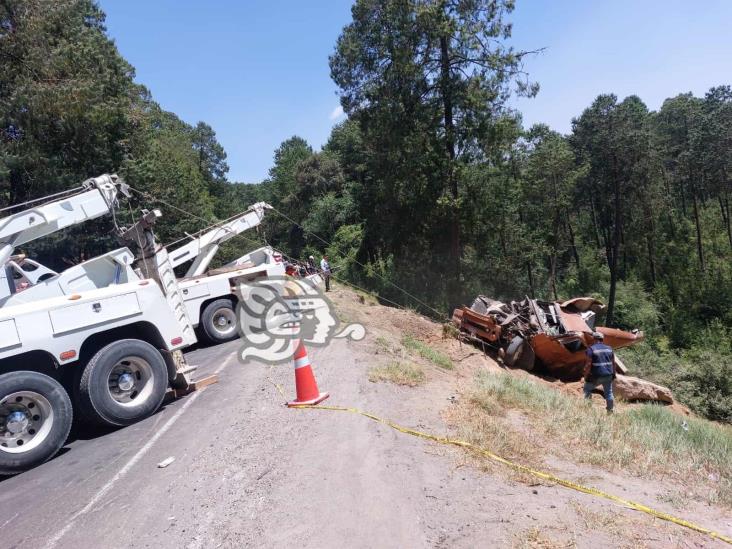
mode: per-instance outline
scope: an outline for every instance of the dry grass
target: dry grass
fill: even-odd
[[[474,390],[463,407],[457,422],[462,436],[507,457],[512,456],[536,463],[538,447],[542,454],[548,451],[560,457],[592,464],[608,469],[629,470],[640,476],[667,476],[702,489],[706,501],[732,507],[732,429],[704,420],[677,416],[661,406],[641,406],[610,416],[579,399],[527,378],[481,372],[476,379]],[[517,423],[510,410],[519,410],[527,419],[528,425]]]
[[[451,322],[446,322],[442,324],[442,335],[443,339],[458,339],[460,335],[460,330]]]
[[[357,299],[360,304],[365,304],[370,306],[379,305],[379,302],[377,296],[373,294],[370,294],[354,287],[349,287],[356,295]]]
[[[375,343],[377,347],[380,351],[390,353],[394,351],[391,344],[388,339],[382,336],[376,337]]]
[[[488,449],[501,456],[528,465],[540,466],[542,462],[541,458],[543,454],[538,440],[530,433],[525,433],[520,429],[511,426],[507,418],[485,413],[471,401],[467,406],[463,405],[453,409],[450,414],[449,422],[459,426],[460,438],[464,439],[479,447]],[[497,466],[491,461],[485,461],[484,468],[492,469]]]
[[[598,509],[590,507],[573,499],[569,503],[574,509],[577,517],[576,526],[585,531],[594,530],[601,532],[610,537],[614,547],[638,549],[642,548],[664,546],[677,547],[704,546],[706,539],[698,534],[682,530],[667,522],[655,521],[650,524],[638,515],[630,515],[611,509]]]
[[[440,367],[444,369],[450,370],[454,369],[454,365],[451,359],[443,353],[434,349],[423,342],[408,335],[402,338],[402,345],[407,349],[415,352],[420,356],[430,361]]]
[[[446,354],[434,349],[425,343],[409,335],[407,335],[402,338],[400,343],[396,343],[383,336],[379,336],[375,340],[376,351],[392,355],[398,360],[409,361],[410,355],[413,359],[415,355],[427,360],[443,369],[450,370],[454,369],[454,365],[452,361]]]
[[[526,531],[517,534],[512,544],[512,548],[519,549],[565,549],[577,547],[575,541],[556,541],[544,535],[539,528],[534,527]]]
[[[679,490],[670,490],[657,496],[657,499],[662,502],[666,503],[679,510],[683,510],[688,508],[690,500],[689,494],[685,491]]]
[[[368,377],[371,382],[382,382],[384,381],[406,386],[414,387],[422,383],[426,378],[425,374],[420,366],[412,363],[392,362],[386,366],[369,368]]]
[[[571,503],[582,522],[580,527],[587,530],[595,528],[614,537],[623,538],[628,530],[630,521],[625,516],[618,512],[614,511],[596,510],[580,503],[573,499]]]

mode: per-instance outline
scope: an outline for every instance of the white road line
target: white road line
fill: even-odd
[[[55,547],[58,543],[72,528],[78,519],[92,511],[95,505],[111,490],[114,485],[134,467],[137,463],[152,447],[176,422],[183,414],[186,410],[202,393],[202,390],[192,393],[180,408],[150,439],[89,501],[84,507],[69,518],[66,525],[51,538],[45,546],[48,549]],[[222,363],[222,364],[213,374],[218,374],[231,363],[232,359],[236,359],[238,354],[238,350]]]
[[[4,523],[0,526],[0,530],[6,526],[20,515],[17,512],[14,516],[9,519]]]

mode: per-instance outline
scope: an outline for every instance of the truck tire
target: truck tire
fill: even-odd
[[[97,352],[86,365],[80,379],[78,387],[78,404],[81,417],[88,423],[100,425],[119,426],[129,425],[145,418],[156,412],[162,403],[168,383],[168,374],[165,362],[159,351],[147,342],[135,339],[124,339],[108,344]]]
[[[16,474],[41,464],[53,457],[63,446],[68,436],[73,421],[73,411],[70,398],[61,384],[49,376],[31,371],[19,371],[0,375],[0,474],[7,475]]]
[[[515,336],[511,341],[505,352],[504,362],[510,367],[518,368],[529,371],[533,370],[535,361],[535,353],[529,342],[519,336]]]
[[[234,305],[230,299],[218,299],[206,305],[201,315],[201,319],[200,326],[204,336],[209,342],[215,344],[222,343],[233,340],[239,337],[237,326],[236,314]]]

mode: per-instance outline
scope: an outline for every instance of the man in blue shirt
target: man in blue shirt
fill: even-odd
[[[586,351],[587,358],[585,363],[584,376],[585,381],[584,388],[584,393],[585,399],[590,399],[592,392],[597,385],[602,385],[606,401],[607,413],[609,414],[613,412],[614,400],[612,388],[612,384],[615,377],[615,365],[613,348],[603,343],[604,335],[599,332],[593,332],[594,343]]]

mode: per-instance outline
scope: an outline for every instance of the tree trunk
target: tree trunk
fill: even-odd
[[[23,178],[17,169],[12,169],[9,176],[10,184],[9,203],[10,205],[19,203],[25,201],[27,197],[27,185],[24,184]]]
[[[668,226],[670,233],[671,239],[675,241],[676,237],[675,225],[673,217],[670,211],[668,211],[667,214]]]
[[[729,200],[725,193],[724,199],[721,195],[718,198],[719,203],[724,226],[725,226],[731,249],[732,247],[732,227],[730,217],[730,213]]]
[[[620,278],[625,279],[627,276],[627,267],[628,263],[627,254],[628,247],[626,246],[624,230],[621,230],[620,237],[620,241],[621,245],[620,247],[622,251],[622,270],[621,268]]]
[[[616,177],[614,184],[614,224],[612,242],[612,256],[610,259],[610,284],[606,322],[609,327],[613,324],[616,293],[617,277],[617,261],[619,253],[622,218],[621,207],[620,184]]]
[[[687,213],[686,201],[683,181],[680,177],[679,182],[680,193],[682,212],[685,217],[686,217]]]
[[[696,232],[697,248],[698,255],[700,266],[702,273],[706,272],[705,271],[705,263],[703,251],[701,228],[700,223],[697,198],[695,192],[691,192],[692,199],[693,209]]]
[[[593,196],[590,199],[590,205],[594,231],[593,231],[596,242],[598,248],[602,246],[600,236],[600,232],[598,228],[598,224],[595,206]]]
[[[656,273],[655,254],[655,222],[653,209],[651,205],[647,203],[644,209],[644,213],[649,222],[648,231],[646,234],[646,240],[650,274],[652,287],[656,286],[657,277]]]
[[[452,90],[450,79],[450,63],[448,37],[442,36],[440,40],[441,62],[441,85],[444,114],[446,161],[446,177],[448,189],[453,202],[452,207],[452,218],[450,222],[450,261],[453,271],[449,277],[451,281],[448,289],[449,295],[448,299],[455,303],[459,300],[460,286],[460,218],[458,208],[458,183],[455,174],[455,133],[453,117]]]
[[[647,247],[650,273],[652,285],[654,288],[656,284],[656,272],[654,255],[653,238],[651,234],[646,236],[647,243]]]
[[[526,267],[531,299],[535,298],[535,291],[531,261],[527,258],[525,264]],[[518,210],[518,216],[521,227],[524,227],[524,221],[521,207]],[[516,173],[514,168],[514,181],[516,181]]]
[[[558,301],[558,294],[556,286],[556,271],[557,257],[556,248],[554,248],[553,252],[549,259],[550,263],[550,287],[552,291],[553,295],[554,301]]]
[[[529,285],[530,287],[530,295],[532,299],[535,298],[535,290],[534,286],[532,270],[531,263],[527,260],[526,265]]]
[[[570,217],[568,212],[564,215],[566,215],[566,223],[570,240],[571,247],[573,255],[576,265],[578,272],[580,269],[580,260],[572,227]]]

